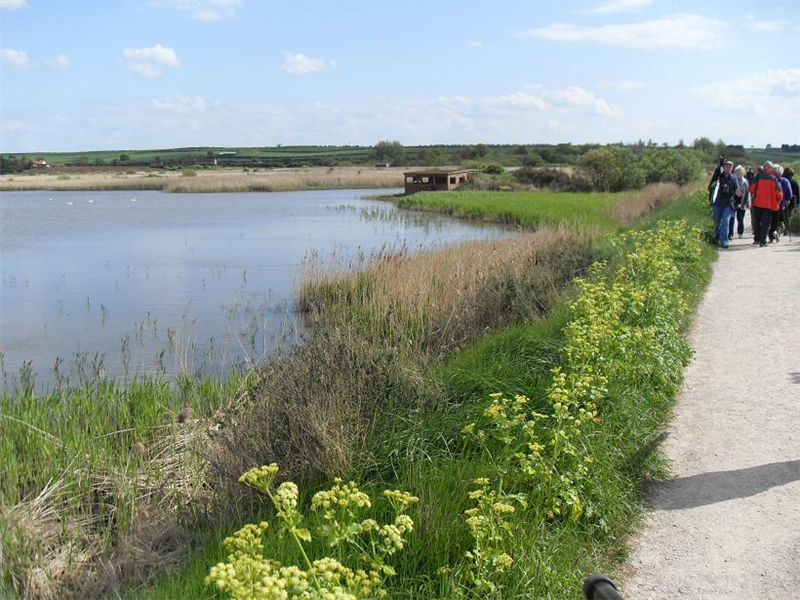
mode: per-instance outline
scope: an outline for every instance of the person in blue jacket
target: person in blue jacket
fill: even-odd
[[[709,191],[713,191],[713,186],[717,185],[716,195],[712,195],[712,205],[715,233],[722,248],[728,248],[729,244],[728,231],[729,233],[730,220],[734,210],[736,194],[739,189],[739,183],[732,172],[734,166],[732,161],[724,161],[723,166],[723,171],[718,178],[713,179],[709,187]]]

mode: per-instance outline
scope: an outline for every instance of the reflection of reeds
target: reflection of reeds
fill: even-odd
[[[335,169],[312,168],[256,171],[245,173],[239,170],[195,170],[196,176],[186,177],[180,172],[164,172],[161,176],[155,177],[143,171],[130,174],[90,173],[78,173],[67,178],[45,174],[22,177],[0,177],[0,190],[7,191],[36,190],[42,189],[53,190],[163,190],[167,192],[261,192],[315,189],[334,189],[403,187],[403,169],[385,169],[344,167]]]

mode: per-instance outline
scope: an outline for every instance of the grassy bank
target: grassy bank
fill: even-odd
[[[403,187],[402,169],[388,169],[340,167],[336,168],[312,168],[280,169],[265,171],[250,171],[246,169],[220,169],[208,170],[187,168],[180,171],[167,171],[156,169],[138,171],[63,173],[50,174],[33,172],[0,176],[0,191],[50,190],[54,191],[143,190],[160,190],[177,193],[241,192],[264,192],[321,189],[357,189]]]
[[[354,477],[372,496],[388,486],[409,490],[420,498],[419,510],[412,512],[416,531],[392,564],[398,575],[387,584],[390,597],[534,597],[560,598],[577,596],[582,576],[595,570],[613,572],[626,552],[626,536],[634,528],[641,513],[639,489],[645,479],[664,473],[656,448],[659,431],[668,416],[687,353],[684,344],[644,318],[614,312],[630,331],[651,331],[657,348],[639,347],[634,365],[610,352],[599,360],[615,365],[597,408],[601,421],[584,426],[574,445],[578,456],[592,458],[591,468],[580,480],[578,495],[583,504],[578,519],[548,516],[541,489],[526,489],[525,482],[506,480],[504,495],[523,492],[528,500],[508,522],[512,534],[502,538],[503,549],[515,562],[507,572],[483,575],[497,586],[491,593],[466,577],[471,567],[465,553],[475,550],[475,538],[463,515],[476,505],[470,498],[474,478],[496,476],[504,444],[497,440],[485,448],[463,433],[465,425],[478,422],[489,436],[497,427],[483,415],[498,399],[488,396],[500,390],[508,397],[521,393],[530,398],[532,412],[544,414],[552,410],[553,367],[575,370],[584,363],[565,357],[565,348],[575,344],[574,325],[582,310],[580,302],[556,303],[544,318],[533,315],[458,348],[443,360],[433,360],[413,377],[431,378],[437,399],[419,397],[398,407],[386,397],[379,400],[383,414],[370,434],[363,436],[357,464],[339,464],[332,473]],[[643,311],[652,319],[671,322],[672,331],[687,324],[689,306],[701,298],[714,250],[699,243],[696,231],[681,240],[676,228],[649,237],[647,249],[665,239],[666,246],[644,251],[644,241],[634,236],[613,249],[598,249],[612,265],[594,274],[590,281],[621,285],[624,272],[642,271],[627,282],[629,293],[646,288],[655,293]],[[225,559],[218,532],[213,541],[201,546],[176,579],[163,579],[153,587],[128,593],[129,598],[213,598],[218,596],[200,580],[210,566]],[[706,219],[700,196],[674,203],[635,225],[648,229],[662,217],[676,215],[695,223]],[[264,536],[265,556],[292,564],[299,558],[273,535]],[[362,307],[364,303],[351,293],[325,298],[328,307],[347,301]],[[324,487],[325,479],[304,478],[308,496]],[[670,274],[667,296],[655,292],[666,288],[660,274],[663,260]],[[369,310],[368,324],[386,319],[386,312]],[[619,331],[605,342],[612,347],[620,341]],[[308,552],[324,554],[324,547],[312,544]],[[418,354],[401,359],[407,368]],[[357,413],[346,411],[350,423]],[[350,293],[358,287],[342,284]],[[333,429],[342,429],[341,419]]]
[[[211,565],[225,558],[218,540],[253,515],[271,514],[264,504],[235,481],[241,471],[277,460],[285,474],[302,483],[301,505],[336,476],[356,479],[371,496],[388,487],[409,490],[421,499],[413,515],[416,531],[393,563],[398,575],[388,583],[393,598],[486,596],[463,578],[470,568],[464,558],[477,539],[462,514],[475,505],[469,498],[473,478],[491,475],[501,448],[488,451],[463,434],[464,425],[481,421],[494,392],[527,394],[536,412],[547,413],[553,366],[565,366],[564,349],[570,338],[565,329],[577,312],[565,304],[574,292],[569,282],[599,256],[610,260],[609,272],[632,251],[635,239],[614,247],[598,241],[599,232],[620,227],[607,217],[612,201],[585,223],[543,229],[508,242],[491,242],[416,257],[386,256],[361,273],[311,273],[302,297],[313,332],[303,346],[284,351],[249,376],[245,385],[232,381],[226,394],[198,396],[197,415],[214,414],[188,429],[174,424],[178,401],[164,398],[148,405],[173,407],[168,411],[153,410],[153,421],[177,431],[196,431],[177,462],[200,474],[203,486],[195,487],[154,461],[152,474],[164,477],[158,491],[126,496],[136,499],[137,528],[113,531],[111,562],[118,571],[105,579],[96,559],[69,569],[76,582],[64,577],[52,555],[63,550],[64,537],[41,549],[21,548],[19,557],[33,557],[29,563],[5,561],[11,570],[28,578],[17,583],[30,591],[44,577],[61,596],[128,586],[166,564],[183,561],[178,573],[127,595],[132,598],[213,598],[216,593],[201,581]],[[538,501],[518,506],[512,526],[516,540],[506,548],[515,566],[499,581],[505,597],[533,590],[542,597],[572,597],[582,573],[615,565],[637,511],[637,486],[657,465],[650,444],[670,407],[664,400],[680,375],[671,363],[665,382],[636,370],[636,377],[611,386],[601,413],[609,428],[589,427],[576,445],[596,463],[585,492],[586,520],[553,519]],[[712,250],[704,248],[694,257],[680,257],[680,277],[669,286],[691,301],[700,296]],[[695,199],[670,203],[650,220],[668,215],[697,220],[705,216]],[[289,562],[298,558],[288,545],[270,533],[265,539],[268,556]],[[79,496],[91,514],[106,514],[98,507],[117,504],[125,495],[121,491],[96,503],[91,494]],[[174,505],[160,495],[171,479],[187,482]],[[134,436],[108,451],[119,455],[118,462],[130,461]],[[58,438],[52,422],[41,414],[29,423]],[[201,541],[187,557],[181,551],[193,535]],[[58,510],[41,501],[55,524],[60,523]],[[141,444],[148,450],[163,447],[154,438]],[[14,515],[31,510],[22,502],[11,508]],[[167,509],[158,519],[149,516],[160,504]],[[96,431],[127,429],[106,423]],[[98,461],[87,472],[103,473]],[[146,529],[163,535],[148,539]],[[81,448],[94,442],[90,434]],[[154,452],[162,459],[172,453]]]
[[[558,192],[459,191],[455,193],[422,192],[408,196],[382,197],[405,209],[439,212],[463,218],[517,225],[526,228],[535,228],[544,224],[561,224],[593,227],[604,232],[629,224],[646,214],[679,198],[689,195],[699,188],[699,184],[680,186],[673,184],[656,184],[631,192],[597,194]]]

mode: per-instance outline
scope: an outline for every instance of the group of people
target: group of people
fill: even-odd
[[[793,211],[797,205],[800,194],[792,169],[767,161],[754,172],[740,165],[734,167],[734,163],[728,160],[723,162],[722,169],[716,169],[708,188],[710,203],[713,211],[715,231],[719,245],[723,248],[729,248],[729,240],[733,238],[735,227],[739,238],[743,236],[745,228],[744,222],[746,212],[750,209],[750,223],[754,239],[753,243],[761,247],[767,246],[767,240],[777,243],[788,225]]]

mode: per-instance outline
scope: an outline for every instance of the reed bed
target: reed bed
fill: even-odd
[[[223,505],[231,509],[242,499],[236,476],[254,463],[278,461],[285,476],[308,481],[338,476],[357,477],[370,467],[367,449],[393,418],[438,408],[443,397],[437,380],[431,377],[428,369],[492,328],[540,316],[557,303],[575,275],[584,271],[594,256],[590,245],[595,230],[554,227],[500,241],[471,242],[453,248],[411,256],[406,250],[374,256],[362,270],[360,263],[341,267],[308,267],[298,301],[307,322],[305,344],[285,350],[258,370],[258,386],[247,405],[224,416],[217,442],[219,452],[212,458],[220,478],[215,487],[226,496]]]
[[[648,185],[644,189],[620,193],[619,200],[610,207],[610,214],[618,222],[627,225],[664,205],[693,194],[702,187],[703,182],[697,182],[682,186],[672,183],[660,183]]]
[[[447,354],[486,327],[494,327],[545,312],[557,299],[565,284],[584,268],[589,258],[588,243],[601,233],[597,228],[560,225],[517,235],[510,239],[469,242],[442,250],[411,255],[406,249],[378,254],[363,270],[358,264],[344,269],[335,267],[307,267],[299,297],[299,305],[302,310],[324,314],[328,318],[345,319],[354,315],[370,334],[388,338],[437,355]]]
[[[3,476],[0,482],[0,590],[7,590],[22,598],[52,598],[102,596],[119,581],[130,583],[142,582],[153,569],[172,564],[185,552],[190,535],[183,525],[209,509],[210,491],[204,484],[209,465],[198,453],[207,438],[206,424],[193,416],[208,416],[214,406],[235,401],[247,392],[250,378],[233,375],[227,382],[183,380],[179,390],[160,380],[138,381],[123,389],[108,381],[38,395],[30,388],[0,397],[0,462]]]
[[[130,173],[111,173],[105,172],[65,174],[6,175],[0,176],[0,191],[50,190],[57,191],[86,190],[162,190],[166,192],[204,193],[217,192],[264,192],[315,189],[386,188],[403,186],[403,169],[387,169],[342,167],[338,168],[312,168],[247,171],[230,169],[197,170],[195,176],[187,176],[181,172],[153,170]]]

